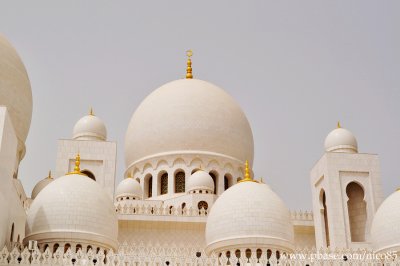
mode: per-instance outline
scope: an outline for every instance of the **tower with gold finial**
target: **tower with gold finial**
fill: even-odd
[[[82,173],[100,184],[107,192],[112,200],[113,199],[116,169],[116,154],[117,147],[115,142],[107,140],[107,131],[105,123],[95,113],[93,108],[89,106],[85,115],[77,121],[73,129],[72,139],[59,139],[58,146],[56,167],[54,175],[56,178],[64,175],[68,172],[75,174]],[[75,158],[77,151],[82,158]],[[80,171],[76,170],[79,166]]]
[[[187,57],[188,57],[187,61],[186,78],[187,79],[193,79],[192,68],[192,63],[191,58],[193,54],[192,50],[188,50],[186,53]]]
[[[337,123],[337,128],[341,128],[341,125],[339,120]]]

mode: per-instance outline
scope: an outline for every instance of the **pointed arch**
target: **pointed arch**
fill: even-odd
[[[326,199],[326,194],[324,189],[321,189],[320,193],[321,215],[322,223],[322,227],[324,234],[324,238],[326,247],[329,247],[330,245],[329,227],[328,218],[327,206]]]
[[[175,171],[174,178],[174,183],[175,193],[181,193],[185,192],[185,171],[181,169],[179,169]]]
[[[351,236],[351,242],[364,242],[365,240],[366,227],[367,215],[367,204],[364,198],[365,193],[363,187],[359,184],[355,182],[350,182],[346,187],[346,192],[348,199],[347,203],[349,223]]]

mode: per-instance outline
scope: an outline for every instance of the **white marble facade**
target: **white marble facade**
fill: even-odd
[[[348,263],[352,261],[351,252],[400,252],[400,215],[391,215],[390,211],[400,206],[400,198],[397,191],[384,202],[378,155],[358,152],[358,144],[354,134],[338,125],[325,139],[325,152],[311,171],[312,212],[289,211],[288,207],[268,185],[254,179],[251,169],[254,150],[253,136],[249,122],[237,102],[223,90],[208,82],[190,78],[170,82],[157,89],[138,106],[128,126],[125,144],[125,167],[124,180],[116,185],[117,143],[107,140],[107,128],[105,123],[91,111],[74,125],[71,139],[58,140],[56,172],[38,183],[30,197],[26,195],[18,174],[18,167],[25,151],[25,140],[30,125],[32,98],[29,81],[24,67],[16,52],[4,37],[0,36],[0,178],[0,248],[0,265],[69,265],[73,264],[86,265],[189,265],[277,264],[294,265],[296,260],[310,265],[317,261],[314,255],[339,253]],[[360,264],[387,261],[387,258],[362,258]],[[386,222],[392,226],[393,230],[386,229]],[[295,259],[300,253],[308,257]],[[162,102],[163,108],[152,108]],[[192,63],[188,58],[188,70]]]

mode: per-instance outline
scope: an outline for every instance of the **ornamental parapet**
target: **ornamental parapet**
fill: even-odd
[[[0,265],[88,265],[92,266],[99,265],[115,266],[120,265],[138,265],[155,266],[168,265],[175,266],[207,265],[211,266],[224,265],[246,265],[250,266],[269,265],[285,265],[289,266],[304,265],[398,265],[400,260],[395,253],[375,254],[371,250],[359,249],[303,249],[295,250],[291,254],[279,253],[279,251],[268,249],[247,248],[242,249],[228,250],[218,254],[212,253],[208,255],[202,249],[194,247],[159,246],[153,245],[122,245],[116,254],[112,250],[106,251],[100,249],[97,253],[90,248],[86,253],[80,249],[76,252],[72,251],[70,248],[64,251],[64,247],[59,247],[53,254],[48,247],[43,253],[38,250],[29,251],[26,247],[23,251],[16,247],[10,252],[5,246],[0,253]]]

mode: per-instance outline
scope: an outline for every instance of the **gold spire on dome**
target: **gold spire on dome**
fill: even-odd
[[[238,182],[249,182],[247,181],[254,182],[258,182],[254,180],[251,175],[251,171],[250,169],[248,160],[246,160],[245,165],[245,169],[244,178]]]
[[[82,175],[86,175],[82,173],[81,174],[80,167],[80,154],[78,153],[75,159],[75,166],[73,171],[66,174],[69,175],[75,174]]]
[[[51,174],[51,170],[49,170],[48,175],[46,178],[51,179],[53,179]]]
[[[132,173],[130,172],[127,174],[127,178],[133,178],[132,175]]]
[[[89,115],[94,116],[93,108],[91,106],[89,113]]]
[[[191,58],[193,54],[192,50],[188,50],[187,49],[186,54],[188,58],[187,61],[186,78],[187,79],[193,79],[192,70],[192,63]]]
[[[341,125],[339,120],[337,123],[337,128],[341,128]]]

